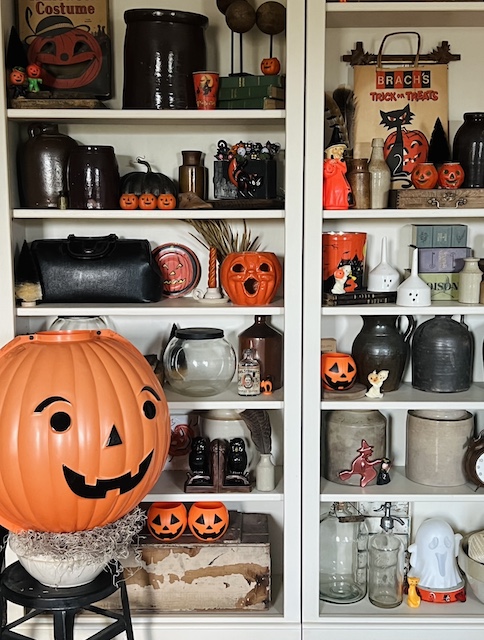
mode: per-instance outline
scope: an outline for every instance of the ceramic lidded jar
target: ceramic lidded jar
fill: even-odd
[[[472,437],[474,430],[474,415],[464,410],[412,410],[407,412],[406,435],[406,474],[409,479],[420,484],[432,486],[458,486],[466,483],[463,463],[468,444]]]
[[[204,32],[208,25],[208,18],[202,15],[185,11],[158,9],[131,9],[124,12],[124,19],[127,24],[124,45],[124,70],[123,109],[196,109],[196,103],[192,77],[193,72],[206,68],[206,48]]]
[[[386,455],[386,441],[387,421],[384,415],[377,410],[335,410],[327,413],[323,422],[324,436],[324,449],[323,453],[324,467],[324,477],[332,482],[362,487],[376,483],[380,462]]]
[[[472,335],[463,321],[458,322],[449,316],[437,316],[422,323],[415,331],[412,343],[412,386],[423,391],[448,393],[464,391],[470,388],[472,377],[474,343]]]

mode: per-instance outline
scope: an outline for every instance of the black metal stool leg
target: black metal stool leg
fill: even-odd
[[[55,640],[74,640],[74,622],[76,610],[72,610],[53,611],[54,629],[54,636]]]
[[[126,586],[125,582],[122,576],[119,584],[121,599],[123,614],[126,626],[126,632],[127,640],[134,640],[134,636],[133,631],[129,603]]]

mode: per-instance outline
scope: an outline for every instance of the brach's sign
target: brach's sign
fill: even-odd
[[[20,38],[25,47],[29,64],[36,63],[41,69],[41,90],[53,90],[63,92],[80,92],[106,99],[111,96],[111,45],[108,6],[108,0],[73,0],[66,2],[55,0],[17,0],[17,26]]]
[[[376,70],[376,89],[419,89],[431,87],[431,76],[432,72],[428,69],[424,71],[417,69],[411,69],[407,70],[392,71],[382,70]]]

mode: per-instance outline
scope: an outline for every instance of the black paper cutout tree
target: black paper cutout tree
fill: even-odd
[[[434,125],[429,144],[428,162],[433,163],[437,168],[445,162],[451,161],[451,152],[447,137],[440,118],[437,118]]]

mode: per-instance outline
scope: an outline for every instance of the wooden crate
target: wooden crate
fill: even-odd
[[[444,189],[428,189],[390,190],[389,207],[399,209],[428,209],[451,208],[459,209],[480,208],[484,207],[484,189],[476,188],[463,188],[454,190]]]
[[[148,533],[144,533],[140,551],[142,560],[138,564],[133,554],[126,562],[124,571],[131,612],[161,612],[225,610],[264,610],[268,608],[271,597],[270,551],[267,515],[230,511],[230,523],[227,532],[220,541],[209,543],[200,542],[189,533],[185,533],[175,541],[170,543],[159,542]],[[120,609],[119,591],[98,604],[110,610]]]

